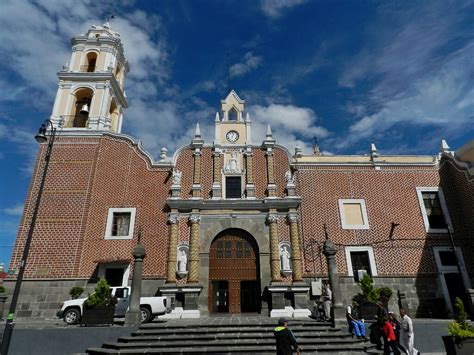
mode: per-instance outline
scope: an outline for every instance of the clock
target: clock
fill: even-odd
[[[233,143],[237,141],[239,139],[239,135],[237,131],[232,130],[226,133],[226,138],[229,142]]]

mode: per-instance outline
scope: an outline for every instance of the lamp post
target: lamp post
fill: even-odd
[[[43,123],[39,129],[35,139],[38,143],[44,143],[48,141],[48,144],[45,157],[45,164],[41,181],[37,196],[33,214],[25,244],[21,261],[20,260],[19,270],[12,298],[2,339],[1,352],[2,355],[7,355],[14,325],[13,321],[16,307],[25,270],[30,247],[39,209],[48,169],[49,163],[56,134],[56,129],[48,118]],[[50,134],[49,141],[46,134],[49,127],[51,132]]]

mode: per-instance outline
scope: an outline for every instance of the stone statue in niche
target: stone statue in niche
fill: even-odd
[[[290,253],[287,246],[283,246],[280,250],[281,264],[282,270],[291,270],[290,263]]]
[[[173,169],[172,177],[172,181],[173,185],[180,185],[181,182],[182,172],[176,169]]]
[[[225,170],[226,172],[235,173],[239,172],[237,156],[237,152],[233,151],[227,164],[226,165]]]
[[[294,184],[294,177],[291,172],[291,170],[289,170],[285,173],[285,177],[286,183],[288,185]]]
[[[186,272],[187,270],[187,255],[185,250],[181,250],[179,251],[178,260],[178,272]]]

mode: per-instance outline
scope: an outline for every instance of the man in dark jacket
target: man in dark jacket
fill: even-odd
[[[277,355],[290,355],[293,353],[292,348],[299,354],[299,349],[294,336],[290,329],[288,327],[288,321],[284,318],[280,318],[278,321],[278,326],[274,330],[274,334],[276,341]]]

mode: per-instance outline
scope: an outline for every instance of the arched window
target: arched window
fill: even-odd
[[[238,119],[238,114],[235,108],[232,108],[228,113],[228,120],[231,121],[237,121]]]
[[[93,52],[89,52],[87,55],[87,63],[84,67],[85,70],[83,71],[90,72],[94,72],[96,68],[97,54],[98,53]]]
[[[76,98],[74,110],[72,119],[70,123],[70,126],[79,128],[83,128],[87,127],[93,94],[92,90],[88,88],[84,88],[77,91],[75,95]]]

